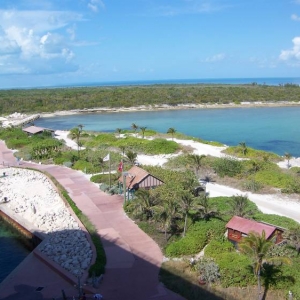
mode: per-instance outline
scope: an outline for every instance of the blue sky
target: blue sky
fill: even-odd
[[[300,77],[300,0],[139,0],[0,0],[0,88],[49,86],[99,82],[144,80],[263,77]]]

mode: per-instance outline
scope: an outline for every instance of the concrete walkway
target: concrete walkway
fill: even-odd
[[[52,165],[44,165],[22,162],[20,167],[30,167],[36,169],[45,171],[57,179],[58,182],[68,191],[70,196],[77,205],[96,227],[103,243],[107,258],[106,272],[100,287],[100,293],[104,295],[105,300],[120,300],[124,299],[135,300],[146,300],[150,299],[169,300],[178,300],[183,298],[163,287],[157,278],[163,257],[162,253],[158,245],[124,214],[123,207],[123,198],[120,196],[110,196],[103,192],[92,183],[80,172],[64,167]],[[9,280],[5,280],[5,297],[1,296],[2,289],[0,292],[0,299],[27,299],[24,296],[19,298],[17,296],[21,292],[16,293],[17,287],[21,285],[29,286],[51,286],[53,278],[45,279],[49,282],[38,284],[39,272],[42,273],[46,272],[47,266],[42,266],[34,272],[28,272],[26,275],[26,270],[20,266],[19,271],[20,276],[14,276]],[[16,159],[11,151],[0,140],[0,164],[12,166],[16,164]],[[53,287],[51,288],[45,288],[36,296],[28,299],[50,299],[57,296],[58,289]],[[69,284],[62,279],[59,289],[64,287],[66,292],[70,293],[68,296],[74,295],[74,287]],[[21,280],[22,276],[26,277],[26,283]],[[33,255],[28,259],[37,260]],[[0,288],[4,288],[2,283]]]

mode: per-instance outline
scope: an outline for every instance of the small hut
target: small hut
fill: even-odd
[[[126,172],[123,172],[123,175],[119,178],[119,182],[124,185],[124,182],[128,191],[135,191],[139,189],[140,188],[148,189],[152,189],[163,184],[164,182],[156,177],[152,175],[143,169],[137,166],[133,166],[131,169]]]
[[[22,131],[26,133],[30,136],[32,136],[37,134],[41,134],[46,131],[46,132],[50,132],[52,136],[54,132],[54,130],[46,128],[39,127],[35,126],[29,126],[27,127],[22,129]]]
[[[266,239],[269,240],[275,238],[275,244],[281,243],[283,239],[282,235],[285,229],[274,225],[247,219],[238,216],[234,216],[226,225],[227,233],[227,237],[229,241],[236,245],[242,240],[242,238],[247,236],[251,232],[255,232],[261,235],[263,231],[265,231]]]

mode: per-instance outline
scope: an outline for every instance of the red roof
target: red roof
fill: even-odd
[[[160,185],[164,183],[163,182],[157,178],[153,176],[143,169],[136,166],[133,166],[128,172],[124,172],[126,173],[126,177],[125,179],[127,188],[132,188],[137,184],[139,184],[144,180],[150,176],[151,177],[156,179],[156,185]],[[119,179],[120,182],[123,182],[123,177],[122,175]]]
[[[276,229],[276,227],[269,225],[268,225],[251,220],[236,216],[235,216],[226,224],[226,228],[229,228],[243,233],[248,235],[251,231],[257,233],[261,235],[263,231],[265,231],[266,237],[266,239],[270,238]]]

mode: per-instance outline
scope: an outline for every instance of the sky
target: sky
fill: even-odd
[[[40,87],[105,82],[183,79],[289,77],[300,77],[300,0],[109,0],[0,0],[0,88]]]

